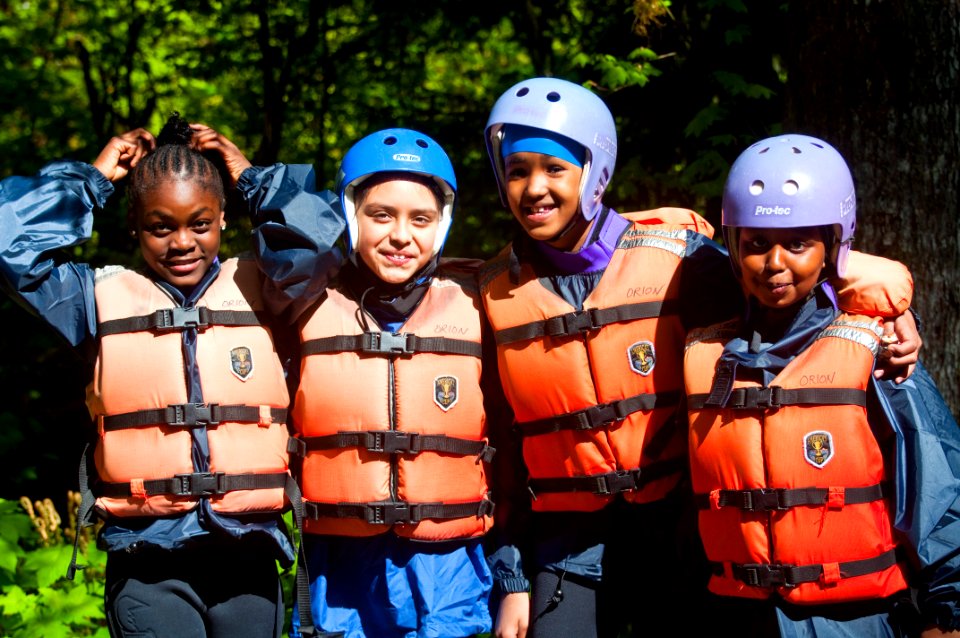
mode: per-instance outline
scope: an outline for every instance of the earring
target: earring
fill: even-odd
[[[131,238],[136,237],[136,231],[131,229],[131,230],[128,231]]]
[[[221,231],[225,230],[226,226],[226,224],[225,223],[221,223],[220,228]]]

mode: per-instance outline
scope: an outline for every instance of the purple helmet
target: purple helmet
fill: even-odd
[[[725,240],[737,272],[737,228],[783,228],[829,226],[834,228],[836,240],[830,250],[829,259],[839,275],[843,275],[856,224],[856,204],[854,184],[849,168],[840,153],[829,144],[817,138],[796,134],[786,134],[762,140],[747,148],[733,164],[725,184],[722,203],[722,222]]]
[[[507,206],[505,187],[504,162],[501,156],[501,146],[504,125],[519,125],[547,130],[570,139],[584,147],[587,153],[579,190],[581,213],[589,221],[599,212],[602,195],[613,174],[617,149],[616,129],[612,115],[600,98],[581,86],[561,79],[541,77],[525,80],[515,85],[502,94],[493,107],[485,129],[486,144],[498,183],[502,202]]]

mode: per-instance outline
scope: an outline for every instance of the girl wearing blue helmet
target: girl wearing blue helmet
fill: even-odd
[[[742,282],[749,303],[740,317],[688,333],[684,358],[692,485],[698,507],[699,529],[711,568],[709,618],[719,627],[735,627],[738,633],[757,637],[938,635],[960,628],[960,463],[953,452],[960,446],[960,430],[932,381],[919,363],[917,373],[900,386],[873,378],[875,359],[885,349],[879,317],[839,311],[830,276],[844,272],[856,221],[854,183],[843,157],[825,141],[802,135],[784,135],[760,141],[744,151],[731,168],[723,196],[723,226],[734,271]]]
[[[553,78],[533,78],[509,88],[494,105],[484,134],[502,199],[520,225],[515,241],[481,269],[481,295],[497,344],[499,373],[522,439],[524,466],[533,521],[515,543],[502,545],[492,558],[502,599],[497,636],[523,636],[529,623],[533,636],[617,636],[630,626],[635,634],[664,635],[676,631],[677,619],[665,613],[680,598],[688,608],[697,606],[706,578],[683,500],[687,478],[685,432],[676,420],[683,393],[682,356],[686,330],[735,315],[743,301],[738,282],[731,275],[724,250],[711,240],[712,227],[689,209],[666,208],[622,215],[604,205],[601,198],[612,177],[617,153],[617,137],[613,117],[600,98],[581,86]],[[533,547],[525,563],[532,566],[532,596],[528,603],[518,547],[526,541]],[[899,313],[895,308],[866,309],[890,317]],[[908,276],[894,270],[893,282]],[[895,363],[912,363],[909,355]],[[851,294],[844,302],[858,304]]]
[[[251,168],[227,142],[212,134],[211,145],[221,145],[254,214],[256,248],[261,265],[273,284],[274,309],[296,325],[301,341],[300,376],[292,413],[298,439],[292,450],[302,460],[298,478],[304,495],[305,541],[313,615],[320,628],[350,637],[469,636],[491,629],[487,602],[493,581],[480,542],[493,523],[488,474],[494,451],[488,440],[488,422],[494,417],[490,399],[499,395],[499,384],[485,361],[482,314],[475,282],[477,261],[439,259],[453,216],[457,185],[451,161],[435,140],[410,129],[386,129],[362,138],[345,155],[337,178],[336,193],[314,193],[312,172],[302,167]],[[346,227],[347,256],[330,286],[314,286],[338,260],[334,243]]]

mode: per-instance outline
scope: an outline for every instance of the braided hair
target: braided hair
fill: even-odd
[[[170,117],[158,135],[156,149],[141,160],[131,172],[128,187],[130,221],[134,222],[146,194],[170,181],[193,181],[216,197],[220,202],[221,207],[225,206],[224,186],[220,171],[215,163],[190,146],[193,135],[193,131],[186,120],[182,118],[178,112],[174,112]]]

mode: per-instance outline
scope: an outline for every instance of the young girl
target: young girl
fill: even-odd
[[[878,317],[840,312],[829,277],[843,275],[857,217],[853,181],[842,155],[822,140],[801,135],[784,135],[761,141],[747,149],[733,165],[723,193],[723,226],[731,261],[750,302],[738,319],[690,332],[683,364],[689,416],[689,446],[693,486],[699,506],[699,528],[712,570],[709,590],[718,595],[707,615],[717,624],[750,636],[875,636],[934,634],[960,628],[960,462],[956,457],[960,431],[923,368],[900,386],[873,380],[874,359],[885,347]]]
[[[77,162],[52,162],[34,178],[12,177],[0,183],[0,262],[6,287],[75,347],[90,356],[94,371],[86,399],[97,430],[90,463],[97,469],[80,517],[83,521],[92,506],[105,523],[98,542],[108,553],[105,593],[107,618],[112,636],[279,636],[282,630],[284,610],[275,560],[289,564],[295,556],[280,516],[288,483],[286,415],[289,395],[270,329],[262,325],[261,279],[253,259],[218,260],[220,235],[225,225],[223,184],[213,164],[191,147],[191,132],[185,121],[174,115],[155,141],[150,133],[140,128],[111,139],[92,166]],[[137,271],[115,266],[98,269],[62,260],[62,249],[90,239],[94,211],[102,207],[117,181],[129,176],[129,231],[139,244],[145,267]]]
[[[488,442],[489,402],[499,394],[495,373],[491,378],[482,348],[483,327],[475,281],[477,262],[439,259],[452,220],[457,184],[450,160],[438,143],[418,131],[390,128],[364,137],[345,154],[337,182],[337,200],[314,194],[310,171],[282,165],[245,170],[232,151],[225,154],[227,163],[238,167],[239,186],[253,210],[261,265],[275,285],[275,307],[299,327],[302,349],[301,376],[294,407],[306,517],[306,550],[315,619],[326,631],[343,631],[347,637],[459,637],[490,631],[488,598],[492,582],[480,538],[491,527],[493,510],[487,473],[494,451]],[[346,225],[349,253],[334,282],[325,289],[313,277],[329,268],[332,243]],[[329,203],[343,210],[336,225]]]
[[[521,435],[533,516],[529,534],[534,574],[529,609],[517,547],[507,544],[493,558],[504,597],[497,625],[498,636],[524,635],[530,615],[533,636],[615,636],[629,624],[637,634],[666,635],[676,631],[678,619],[662,612],[680,600],[695,609],[703,587],[695,540],[685,524],[681,485],[686,473],[685,432],[674,420],[682,397],[682,351],[687,329],[734,315],[743,301],[722,249],[709,239],[713,229],[693,211],[670,208],[620,215],[602,204],[602,195],[613,174],[618,140],[612,116],[600,98],[578,85],[552,78],[534,78],[509,88],[495,103],[486,128],[486,142],[503,199],[522,229],[513,243],[483,267],[480,280],[484,306],[495,333],[501,379]],[[911,364],[915,340],[897,353],[896,365]],[[878,271],[877,277],[906,278],[899,270],[886,275]],[[891,307],[876,312],[895,316]]]

